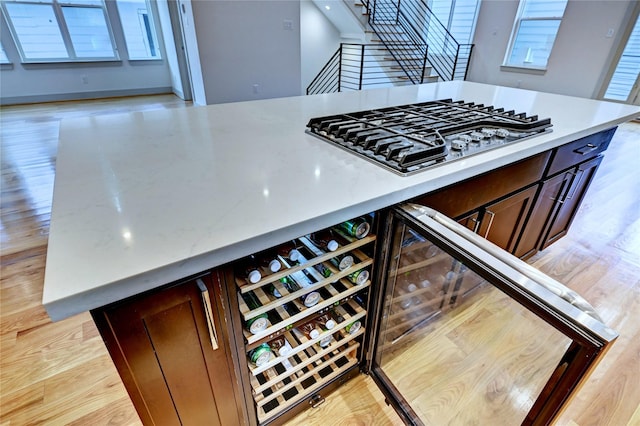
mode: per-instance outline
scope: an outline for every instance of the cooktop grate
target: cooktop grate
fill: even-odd
[[[531,116],[485,105],[445,99],[440,100],[313,118],[307,123],[307,132],[402,175],[412,174],[432,166],[489,150],[548,131],[552,125],[550,119],[538,119],[537,115]]]

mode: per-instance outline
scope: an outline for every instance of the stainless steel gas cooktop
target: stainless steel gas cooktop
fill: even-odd
[[[437,165],[510,144],[551,130],[551,121],[533,116],[484,105],[444,99],[440,100],[322,117],[312,118],[307,125],[307,132],[401,175],[409,175]]]

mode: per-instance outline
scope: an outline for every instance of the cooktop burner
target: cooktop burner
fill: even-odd
[[[539,120],[537,116],[531,116],[485,105],[445,99],[441,100],[314,118],[307,124],[307,132],[402,175],[414,174],[426,168],[500,147],[551,130],[551,119]]]

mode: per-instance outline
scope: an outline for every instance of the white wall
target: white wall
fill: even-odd
[[[193,16],[198,43],[199,57],[207,104],[301,95],[300,46],[300,1],[277,0],[261,1],[263,0],[222,1],[192,1]],[[285,28],[285,20],[292,23],[290,29]]]
[[[618,0],[614,1],[598,0],[587,1],[569,0],[545,74],[541,75],[501,70],[518,6],[518,1],[482,0],[474,40],[475,45],[467,80],[500,85],[591,98],[596,97],[608,68],[613,54],[620,43],[618,36],[626,22],[633,0]],[[613,28],[615,32],[613,37],[605,37],[609,28]]]
[[[302,84],[301,93],[306,93],[306,88],[336,51],[342,40],[338,30],[325,16],[317,7],[312,0],[302,0],[300,3],[300,12],[301,40],[300,44],[301,50],[301,80]]]
[[[121,61],[75,64],[62,63],[58,64],[21,64],[19,55],[15,47],[3,16],[0,28],[0,37],[8,57],[13,64],[9,66],[3,65],[0,72],[0,103],[5,104],[37,102],[59,100],[93,98],[137,94],[170,93],[172,83],[166,59],[150,61]],[[125,42],[121,32],[114,31],[114,37],[119,50],[124,51]],[[117,14],[114,2],[107,2],[110,14]]]

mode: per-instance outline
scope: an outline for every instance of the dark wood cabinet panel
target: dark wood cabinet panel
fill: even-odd
[[[603,157],[600,156],[579,165],[574,169],[567,173],[571,176],[571,180],[567,190],[562,197],[557,199],[557,208],[553,210],[551,215],[545,226],[542,239],[540,245],[541,250],[545,248],[562,237],[567,233],[570,226],[589,186],[593,179]]]
[[[147,424],[200,424],[217,425],[242,424],[243,413],[239,402],[227,330],[223,326],[225,322],[219,300],[220,289],[210,274],[199,278],[211,297],[201,291],[196,280],[186,282],[93,312],[94,318],[143,422]],[[217,334],[217,350],[212,347],[211,329]],[[207,314],[211,319],[213,328],[209,329]],[[210,301],[210,312],[205,306]]]
[[[583,138],[582,138],[553,150],[553,154],[549,164],[549,170],[545,173],[549,176],[554,175],[564,170],[574,167],[578,164],[588,160],[597,156],[608,148],[610,142],[617,128],[615,127]]]
[[[501,168],[447,187],[429,194],[417,198],[411,201],[432,208],[450,217],[458,217],[471,211],[530,185],[541,179],[551,153],[548,151]]]
[[[524,258],[528,258],[537,252],[539,248],[539,241],[545,225],[560,205],[559,200],[563,199],[567,192],[573,175],[569,172],[565,172],[546,180],[540,184],[540,192],[537,198],[526,227],[523,231],[514,253],[517,257]]]
[[[509,252],[513,253],[522,230],[525,225],[527,217],[532,207],[537,190],[537,185],[523,190],[507,198],[489,205],[485,208],[480,228],[478,232],[490,241]]]

